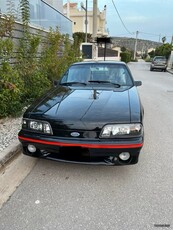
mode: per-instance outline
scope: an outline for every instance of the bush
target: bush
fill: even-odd
[[[149,56],[147,56],[145,60],[147,62],[151,62],[152,58]]]
[[[41,42],[41,39],[39,35],[31,35],[28,33],[26,33],[24,38],[20,38],[20,44],[18,50],[17,62],[16,67],[19,74],[22,80],[24,85],[24,89],[21,96],[23,104],[26,105],[41,95],[45,91],[49,88],[51,84],[47,77],[41,69],[39,63],[38,52],[39,46]]]
[[[0,84],[0,117],[4,117],[12,115],[13,116],[15,116],[19,114],[23,106],[22,107],[21,97],[23,90],[23,83],[19,76],[19,75],[16,70],[13,69],[8,62],[3,62],[0,69],[0,77],[1,75]]]
[[[10,116],[15,116],[21,113],[22,109],[50,88],[52,84],[55,79],[59,79],[64,72],[70,64],[74,62],[79,61],[79,52],[77,48],[72,44],[67,36],[59,33],[58,29],[54,31],[51,28],[50,31],[47,35],[47,38],[43,41],[39,35],[31,35],[27,30],[28,26],[25,29],[23,38],[20,38],[18,47],[14,50],[13,42],[12,38],[8,38],[0,37],[0,54],[1,58],[0,63],[0,118]],[[17,55],[15,59],[17,63],[13,65],[10,62],[13,56],[15,52]]]
[[[131,61],[131,53],[127,51],[124,51],[126,52],[122,52],[120,55],[121,59],[121,61],[125,61],[123,62],[127,63]]]
[[[4,39],[0,38],[0,54],[1,58],[0,73],[0,117],[5,117],[10,115],[14,116],[18,114],[22,107],[21,102],[21,94],[23,90],[23,82],[20,77],[18,73],[15,69],[10,63],[10,58],[12,57],[13,53],[13,43],[11,39],[10,38]]]
[[[30,103],[35,99],[43,94],[46,90],[50,88],[51,84],[49,80],[41,73],[37,71],[31,75],[30,76],[25,78],[24,82],[25,88],[24,86],[25,90],[22,93],[21,98],[24,105],[28,105],[28,103]]]
[[[75,62],[80,60],[78,51],[76,47],[71,43],[68,36],[66,35],[61,35],[57,27],[56,30],[50,29],[50,31],[47,35],[46,39],[44,41],[44,45],[42,49],[41,57],[39,61],[39,65],[41,70],[45,77],[46,77],[52,82],[55,80],[59,79],[65,71],[69,65]]]

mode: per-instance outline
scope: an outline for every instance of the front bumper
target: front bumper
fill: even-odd
[[[34,133],[27,133],[20,131],[18,136],[19,140],[22,144],[23,149],[23,153],[30,156],[49,159],[64,162],[68,162],[86,164],[91,164],[114,165],[118,165],[137,164],[139,155],[141,149],[143,145],[143,137],[137,138],[128,139],[108,140],[101,140],[97,141],[93,140],[87,140],[76,138],[56,138],[52,136],[39,135]],[[130,154],[130,158],[126,161],[122,161],[118,156],[123,152],[127,152]],[[28,144],[36,146],[36,151],[32,153],[28,150]]]

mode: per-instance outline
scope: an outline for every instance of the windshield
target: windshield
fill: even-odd
[[[166,58],[161,56],[160,57],[156,57],[155,56],[154,61],[166,61]]]
[[[99,64],[95,63],[97,64],[86,64],[72,65],[65,74],[61,80],[61,84],[72,83],[86,83],[84,84],[101,83],[105,84],[107,83],[111,83],[115,85],[126,86],[132,86],[133,84],[132,78],[126,66],[118,64]]]

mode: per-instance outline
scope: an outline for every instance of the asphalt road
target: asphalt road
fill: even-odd
[[[129,66],[136,80],[142,80],[143,85],[138,88],[145,111],[145,117],[144,121],[145,131],[145,142],[139,160],[138,164],[131,166],[98,166],[80,165],[60,163],[46,160],[38,160],[27,175],[16,189],[9,200],[3,205],[0,211],[0,229],[3,230],[76,230],[134,230],[173,229],[173,140],[173,75],[163,72],[149,72],[149,63],[139,62],[137,63],[130,63]],[[11,176],[11,183],[13,183],[13,173]],[[22,169],[18,174],[22,174]]]

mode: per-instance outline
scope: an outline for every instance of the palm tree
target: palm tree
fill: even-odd
[[[162,43],[164,44],[166,40],[166,37],[164,37],[166,36],[162,37]]]

